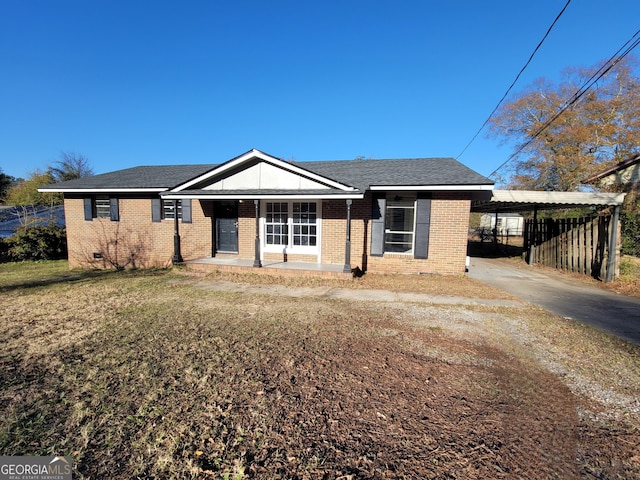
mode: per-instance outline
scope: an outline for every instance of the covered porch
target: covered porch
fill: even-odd
[[[352,279],[353,275],[351,271],[345,272],[344,265],[314,263],[310,262],[272,261],[266,260],[261,263],[261,268],[256,268],[253,260],[248,259],[224,257],[206,257],[195,259],[187,260],[182,263],[189,272],[200,274],[207,274],[217,271],[262,274],[280,276],[316,276],[340,279]]]

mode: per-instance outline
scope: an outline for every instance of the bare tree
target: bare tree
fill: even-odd
[[[56,182],[59,182],[81,178],[93,175],[93,170],[90,165],[88,158],[86,156],[72,152],[68,152],[62,151],[60,155],[60,159],[53,164],[49,169],[49,171],[54,178]]]

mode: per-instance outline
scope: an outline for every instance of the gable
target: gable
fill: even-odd
[[[241,190],[329,190],[334,189],[351,192],[357,190],[351,186],[344,184],[294,164],[254,149],[225,163],[189,181],[175,187],[171,193],[175,193],[186,190],[236,191]]]
[[[326,184],[280,167],[265,161],[257,161],[249,165],[244,165],[242,169],[230,172],[226,172],[218,177],[213,177],[213,182],[207,185],[202,186],[203,190],[225,191],[232,190],[306,190],[330,189]]]

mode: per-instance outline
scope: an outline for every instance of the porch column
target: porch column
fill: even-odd
[[[260,249],[259,226],[259,200],[254,200],[255,210],[255,242],[254,246],[255,250],[255,256],[254,260],[253,267],[258,268],[262,267],[260,256]]]
[[[346,203],[347,210],[346,225],[346,232],[345,255],[345,262],[343,270],[343,273],[350,273],[351,271],[350,261],[351,245],[350,241],[351,225],[351,210],[352,200],[347,198]]]
[[[614,208],[610,224],[610,233],[608,249],[608,258],[605,276],[605,282],[611,282],[615,276],[615,269],[618,250],[617,232],[618,228],[620,207],[617,204]]]
[[[172,263],[174,264],[183,262],[183,258],[181,255],[181,248],[179,230],[178,207],[178,200],[173,200],[174,212],[174,254],[172,258]]]

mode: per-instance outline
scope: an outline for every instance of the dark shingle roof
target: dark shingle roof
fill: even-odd
[[[200,164],[197,165],[140,166],[68,181],[46,186],[45,189],[127,189],[146,188],[169,189],[201,175],[214,168],[216,164]]]
[[[492,185],[494,182],[474,171],[452,158],[419,158],[417,159],[397,159],[333,161],[302,162],[296,165],[339,182],[348,184],[364,191],[373,186],[401,186],[412,185],[425,186],[448,185]]]
[[[297,162],[296,166],[343,184],[354,187],[362,193],[372,186],[436,186],[493,185],[492,181],[474,171],[452,158],[420,158],[416,159],[354,160]],[[215,164],[194,165],[143,166],[126,169],[46,186],[45,189],[62,190],[78,190],[139,189],[171,189],[203,174],[214,168]]]

